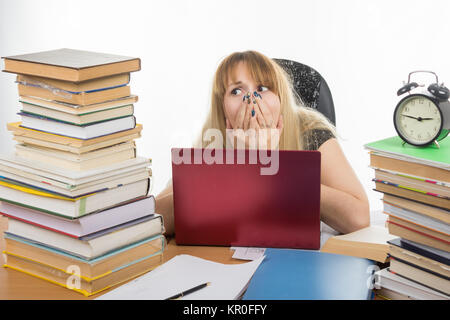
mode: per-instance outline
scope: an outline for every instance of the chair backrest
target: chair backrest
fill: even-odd
[[[308,66],[295,61],[284,59],[272,59],[275,61],[290,75],[292,80],[295,91],[306,105],[307,106],[316,109],[326,116],[335,126],[336,124],[334,105],[331,92],[326,82],[318,72],[312,68]]]

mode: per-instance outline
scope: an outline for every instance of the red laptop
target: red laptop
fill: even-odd
[[[176,243],[184,245],[209,245],[319,249],[320,242],[320,151],[270,151],[262,155],[258,151],[252,150],[214,149],[172,148],[172,163],[175,230]],[[211,155],[215,159],[212,164]]]

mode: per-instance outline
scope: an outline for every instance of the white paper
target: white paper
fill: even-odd
[[[232,251],[234,249],[235,251],[232,257],[232,258],[242,260],[255,260],[263,256],[265,252],[266,248],[245,247],[231,247]]]
[[[150,272],[97,298],[101,300],[158,300],[165,299],[186,290],[207,282],[211,282],[210,285],[186,296],[182,299],[191,300],[233,300],[239,298],[243,291],[247,286],[251,278],[258,267],[263,260],[264,256],[251,262],[240,264],[234,264],[230,265],[218,263],[188,255],[177,255],[177,256]]]

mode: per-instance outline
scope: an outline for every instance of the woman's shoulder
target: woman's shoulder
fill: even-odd
[[[334,133],[329,129],[323,128],[319,129],[311,129],[305,132],[304,135],[304,150],[318,150],[322,144],[330,139],[335,137]]]

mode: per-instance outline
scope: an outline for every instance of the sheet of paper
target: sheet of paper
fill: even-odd
[[[206,282],[211,282],[212,284],[182,298],[188,300],[211,300],[215,299],[222,300],[233,300],[239,298],[243,291],[247,286],[251,278],[258,267],[263,260],[264,256],[256,260],[247,263],[230,265],[218,263],[188,255],[178,255],[167,262],[150,272],[97,298],[101,300],[159,300],[164,299]]]
[[[236,251],[234,253],[232,257],[232,258],[236,259],[245,260],[255,260],[263,256],[265,252],[266,248],[245,247],[233,247],[229,248]]]

